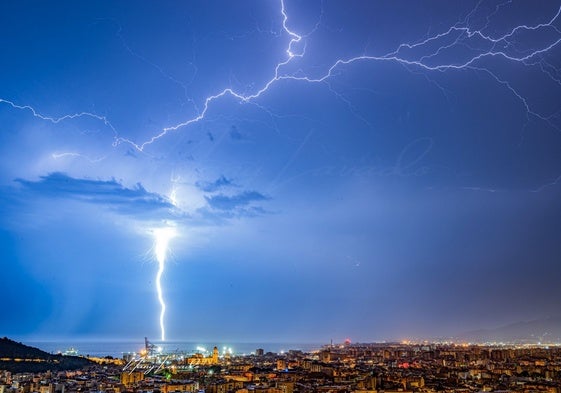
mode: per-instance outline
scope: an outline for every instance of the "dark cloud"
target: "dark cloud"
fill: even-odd
[[[195,185],[201,190],[205,192],[215,192],[222,188],[235,185],[231,180],[222,175],[218,179],[213,182],[197,182]]]
[[[205,197],[209,206],[215,209],[225,211],[232,211],[250,204],[257,201],[263,201],[269,199],[261,193],[254,191],[247,191],[242,193],[231,196],[221,194],[209,197]]]
[[[173,209],[174,207],[167,199],[159,194],[147,191],[139,182],[132,188],[125,187],[114,179],[110,180],[95,180],[74,178],[63,173],[55,172],[41,177],[37,182],[18,178],[14,181],[19,183],[28,191],[44,197],[61,198],[67,198],[114,208],[123,213],[132,214],[151,212],[162,209]]]

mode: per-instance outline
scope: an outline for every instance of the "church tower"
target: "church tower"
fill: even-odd
[[[219,352],[217,347],[215,346],[213,350],[212,358],[213,362],[213,364],[218,364],[219,356]]]

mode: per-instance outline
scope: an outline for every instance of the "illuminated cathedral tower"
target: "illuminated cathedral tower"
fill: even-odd
[[[217,347],[216,346],[213,348],[212,361],[213,359],[213,364],[218,364],[219,356],[219,352]]]

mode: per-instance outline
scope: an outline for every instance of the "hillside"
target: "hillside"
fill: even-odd
[[[52,371],[73,370],[83,368],[93,364],[94,363],[85,358],[81,357],[73,356],[53,355],[39,349],[19,343],[5,337],[0,339],[0,370],[5,370],[13,372],[42,372],[50,370]]]
[[[542,343],[561,342],[561,317],[550,317],[529,321],[523,321],[492,329],[488,329],[466,332],[458,336],[457,339],[472,342],[505,342],[528,343],[536,344],[540,342]]]

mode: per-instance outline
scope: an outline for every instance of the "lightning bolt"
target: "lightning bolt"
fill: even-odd
[[[165,269],[165,264],[168,251],[169,243],[177,234],[174,227],[166,227],[162,228],[153,229],[154,239],[155,237],[154,252],[158,264],[158,270],[156,276],[156,286],[158,299],[161,308],[159,317],[159,321],[161,333],[161,340],[165,342],[165,325],[164,316],[165,318],[166,305],[163,294],[161,279]]]
[[[92,158],[86,155],[74,152],[66,152],[62,153],[54,153],[51,155],[54,159],[58,159],[68,157],[78,158],[82,158],[88,161],[93,164],[101,161],[105,159],[107,157],[103,156],[98,158]]]
[[[484,33],[491,23],[491,18],[512,1],[507,1],[496,6],[494,10],[487,15],[485,25],[477,30],[470,26],[470,19],[480,8],[484,1],[479,1],[473,9],[463,19],[445,30],[413,43],[401,43],[392,51],[379,55],[363,55],[337,59],[321,74],[316,76],[300,75],[304,72],[300,68],[297,74],[285,73],[281,71],[296,59],[304,58],[306,53],[306,38],[317,30],[320,22],[306,35],[298,34],[287,25],[289,19],[284,0],[280,0],[280,13],[282,17],[282,30],[289,38],[285,51],[285,59],[276,64],[272,77],[259,89],[252,94],[242,94],[229,87],[205,99],[201,111],[194,117],[164,128],[142,143],[120,136],[116,130],[106,117],[88,112],[83,112],[57,117],[43,115],[28,105],[19,105],[9,100],[0,98],[0,103],[8,104],[15,109],[28,110],[34,117],[55,123],[80,117],[89,117],[101,121],[115,133],[113,147],[125,142],[142,152],[150,145],[164,137],[169,133],[199,122],[205,119],[210,105],[215,101],[226,96],[234,97],[242,103],[252,102],[263,95],[274,85],[282,81],[289,80],[307,83],[326,83],[335,76],[338,69],[359,62],[389,62],[396,63],[409,69],[414,68],[428,72],[439,72],[469,70],[486,74],[495,82],[509,90],[522,104],[528,116],[533,116],[545,122],[555,129],[561,132],[560,127],[553,122],[559,113],[543,114],[533,108],[525,97],[512,84],[481,64],[482,60],[494,58],[529,66],[536,66],[555,83],[561,86],[561,79],[555,75],[559,71],[543,58],[561,43],[561,30],[554,25],[561,15],[561,6],[547,21],[531,25],[523,24],[512,27],[505,34],[495,35]],[[537,48],[521,51],[516,48],[516,36],[521,33],[550,32],[556,36],[553,40]],[[461,61],[443,61],[445,50],[463,48],[468,56]],[[303,48],[298,50],[299,44]],[[125,46],[130,53],[130,48]]]
[[[5,104],[11,106],[12,108],[27,111],[31,113],[33,117],[56,124],[60,123],[64,121],[69,120],[85,117],[93,118],[94,119],[103,122],[103,124],[111,129],[117,137],[118,134],[116,129],[111,123],[105,116],[101,116],[94,113],[88,112],[80,112],[72,114],[67,114],[60,117],[55,117],[44,115],[40,113],[33,107],[29,105],[21,105],[17,104],[12,101],[5,99],[0,98],[0,104]]]
[[[276,65],[273,77],[254,93],[245,95],[237,92],[228,87],[214,95],[209,96],[205,99],[202,111],[196,116],[174,125],[164,128],[145,142],[138,144],[127,138],[117,137],[114,142],[114,146],[124,142],[130,144],[140,151],[170,133],[205,119],[210,103],[225,96],[231,96],[243,103],[251,102],[265,93],[275,84],[284,80],[300,81],[307,83],[319,83],[326,82],[335,76],[335,71],[343,66],[359,62],[393,62],[408,68],[412,67],[429,72],[437,72],[467,70],[484,72],[499,84],[504,86],[518,98],[526,110],[527,115],[532,115],[542,120],[560,132],[561,129],[551,121],[557,114],[544,115],[533,109],[524,96],[515,89],[511,83],[501,78],[495,73],[480,64],[483,59],[498,58],[527,66],[538,65],[545,74],[556,83],[561,85],[560,80],[550,72],[551,65],[542,58],[561,43],[561,31],[554,24],[561,14],[561,8],[546,22],[529,25],[517,25],[504,34],[493,36],[484,32],[489,26],[491,17],[510,1],[499,5],[487,17],[487,23],[481,29],[472,29],[469,25],[469,19],[479,8],[482,1],[462,20],[443,32],[435,34],[415,43],[402,43],[394,50],[382,55],[363,55],[337,60],[322,74],[315,77],[292,74],[283,74],[282,69],[294,60],[305,56],[305,47],[299,52],[295,49],[305,38],[316,30],[319,24],[307,35],[299,35],[288,27],[288,17],[284,0],[280,0],[280,12],[282,16],[282,29],[290,38],[285,52],[287,58]],[[514,44],[516,35],[522,32],[546,31],[549,30],[558,36],[553,41],[538,48],[521,53],[517,51]],[[448,49],[462,46],[476,52],[462,61],[456,62],[445,62],[438,59]],[[433,45],[448,41],[452,42],[439,45],[434,50]],[[416,51],[422,53],[415,56]]]
[[[231,88],[226,88],[217,94],[207,97],[204,102],[203,109],[197,116],[175,125],[164,128],[157,134],[153,136],[148,140],[140,144],[135,143],[129,139],[117,137],[113,145],[116,146],[123,142],[128,143],[140,151],[144,151],[145,147],[151,144],[165,136],[170,132],[176,131],[179,129],[198,122],[205,118],[210,104],[214,101],[225,96],[229,95],[236,98],[242,102],[249,102],[259,97],[269,89],[274,83],[287,78],[279,74],[281,68],[291,62],[294,58],[303,57],[305,53],[305,50],[300,53],[295,53],[294,46],[302,41],[303,37],[289,29],[287,25],[288,19],[288,15],[285,7],[284,0],[280,0],[283,30],[291,37],[285,52],[287,56],[286,60],[277,64],[275,68],[274,76],[259,90],[255,93],[250,95],[245,95],[236,92]]]

